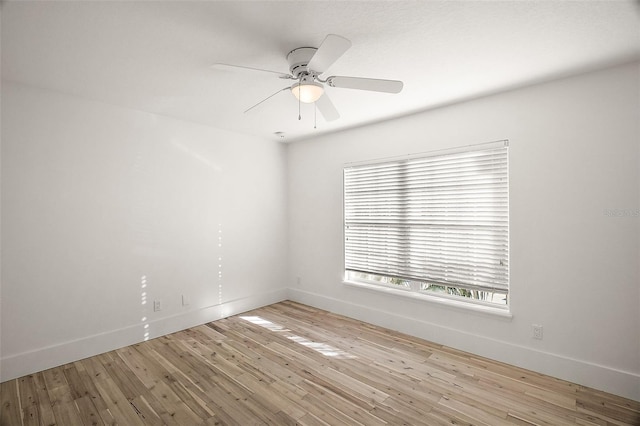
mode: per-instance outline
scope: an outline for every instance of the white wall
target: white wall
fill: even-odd
[[[235,134],[173,119],[3,82],[2,114],[2,381],[143,340],[147,331],[153,337],[286,298],[286,147],[274,142]],[[153,312],[153,299],[162,300],[162,311]],[[181,294],[189,295],[190,305],[182,307]]]
[[[481,355],[640,400],[640,291],[639,258],[640,217],[609,217],[604,209],[635,211],[639,208],[640,182],[639,170],[640,140],[639,67],[637,63],[516,90],[291,145],[289,149],[289,266],[290,298]],[[511,320],[343,285],[342,232],[342,168],[345,163],[474,144],[503,139],[510,139],[510,192]],[[532,340],[533,323],[544,325],[544,340]]]

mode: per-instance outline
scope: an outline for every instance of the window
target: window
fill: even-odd
[[[466,148],[374,162],[347,165],[344,169],[344,231],[345,279],[400,288],[415,292],[454,298],[482,304],[507,305],[509,281],[508,140]]]

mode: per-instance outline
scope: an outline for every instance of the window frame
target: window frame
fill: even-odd
[[[510,194],[509,157],[509,141],[505,139],[492,142],[407,155],[354,162],[344,164],[343,173],[343,282],[347,284],[418,299],[438,302],[457,307],[466,307],[487,312],[493,312],[501,314],[509,313],[511,288],[510,277],[510,234],[509,230],[510,220],[510,212],[509,208]],[[403,279],[404,285],[393,284],[355,276],[354,272],[347,270],[347,217],[346,170],[360,166],[382,165],[432,157],[442,157],[453,154],[490,150],[504,148],[506,180],[506,247],[507,258],[506,271],[506,291],[493,290],[494,294],[504,295],[504,303],[499,303],[457,295],[424,289],[429,284],[428,280]],[[447,285],[458,290],[469,291],[469,286]],[[492,292],[487,288],[477,290]],[[431,285],[442,285],[442,283],[434,282]],[[370,275],[386,276],[378,274],[371,273]]]

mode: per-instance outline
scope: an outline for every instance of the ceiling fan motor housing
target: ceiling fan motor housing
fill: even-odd
[[[316,52],[318,48],[306,47],[302,47],[294,49],[287,54],[287,60],[289,64],[289,68],[290,72],[294,77],[299,78],[301,73],[308,73],[307,66],[309,62]]]

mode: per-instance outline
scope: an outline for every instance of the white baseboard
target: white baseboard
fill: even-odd
[[[1,381],[6,381],[110,351],[144,341],[144,333],[149,330],[149,339],[158,337],[257,308],[282,301],[287,299],[287,289],[283,289],[257,294],[216,305],[197,309],[184,313],[130,326],[80,339],[38,349],[5,357],[0,360],[1,369],[0,373]],[[144,328],[144,324],[148,324],[149,328]]]
[[[640,401],[640,374],[629,372],[531,348],[474,334],[390,312],[351,302],[297,289],[289,288],[287,297],[291,300],[376,325],[395,330],[443,345],[509,364],[628,398]]]

